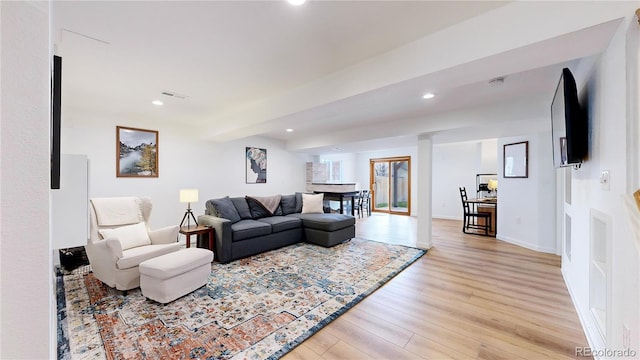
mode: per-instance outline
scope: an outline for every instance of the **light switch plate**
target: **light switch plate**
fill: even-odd
[[[600,179],[599,179],[601,186],[602,190],[609,191],[610,189],[610,175],[608,170],[605,170],[601,171]]]

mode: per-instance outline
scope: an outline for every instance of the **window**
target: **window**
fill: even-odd
[[[322,164],[326,164],[327,168],[327,178],[329,182],[342,182],[342,160],[322,160],[320,161]]]

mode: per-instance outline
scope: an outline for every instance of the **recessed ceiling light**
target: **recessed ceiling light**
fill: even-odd
[[[158,106],[162,106],[163,104],[163,102],[159,100],[154,100],[153,99],[152,104]]]
[[[426,99],[431,99],[435,97],[435,94],[433,93],[427,93],[423,95],[423,98]]]
[[[293,132],[293,129],[289,128],[285,130],[287,131],[285,132]]]
[[[296,6],[299,6],[305,3],[307,1],[305,0],[287,0],[289,4]]]

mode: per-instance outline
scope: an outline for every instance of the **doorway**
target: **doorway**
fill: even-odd
[[[411,160],[410,156],[397,157],[370,159],[370,181],[371,201],[372,211],[410,216],[410,210],[411,206],[410,202],[411,186],[410,182],[411,172]]]

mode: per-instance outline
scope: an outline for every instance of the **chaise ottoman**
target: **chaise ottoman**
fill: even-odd
[[[211,271],[211,263],[213,259],[213,252],[209,250],[200,248],[189,248],[160,256],[143,262],[139,264],[140,278],[140,287],[143,295],[150,299],[154,300],[161,303],[167,303],[191,292],[206,284]]]
[[[302,219],[305,236],[307,242],[326,247],[331,247],[351,239],[355,236],[355,217],[348,215],[330,213],[316,214],[311,213],[309,214],[291,214],[286,216],[294,216]]]

